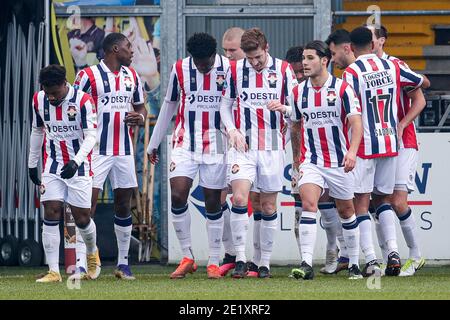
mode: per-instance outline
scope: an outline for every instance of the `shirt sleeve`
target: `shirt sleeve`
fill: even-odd
[[[290,95],[288,97],[288,102],[289,104],[292,108],[292,110],[290,118],[293,122],[297,122],[301,120],[301,113],[298,105],[299,95],[300,97],[303,91],[300,88],[301,85],[297,85],[293,87],[293,88]]]
[[[345,82],[341,85],[343,86],[340,95],[343,108],[342,108],[345,112],[346,113],[346,117],[353,115],[360,115],[361,113],[361,108],[359,100],[354,90],[348,83]]]
[[[82,130],[89,129],[96,129],[97,127],[97,115],[96,108],[91,96],[88,94],[84,94],[80,102],[81,118]]]
[[[169,81],[166,93],[165,100],[167,102],[178,102],[179,100],[180,94],[179,96],[180,88],[178,78],[176,72],[176,66],[175,63],[172,67],[169,79]]]
[[[350,67],[348,67],[344,72],[342,76],[342,80],[343,80],[353,88],[357,96],[359,96],[360,95],[359,90],[359,80],[357,75],[355,71]]]
[[[133,93],[133,104],[136,105],[142,104],[145,103],[143,91],[143,87],[142,82],[139,75],[138,74],[134,69],[130,68],[133,74],[135,82],[135,89]]]
[[[44,138],[44,124],[38,112],[38,92],[36,92],[33,97],[33,101],[32,103],[34,111],[33,115],[33,119],[32,130],[30,138],[30,144],[28,162],[28,168],[33,168],[37,167],[40,157],[41,150]]]
[[[80,70],[76,76],[75,80],[73,84],[74,88],[81,90],[86,93],[91,94],[91,85],[88,74],[86,73],[85,69],[81,70]]]
[[[289,99],[288,98],[291,94],[292,93],[292,89],[298,84],[298,82],[295,76],[295,74],[290,64],[288,64],[288,65],[285,72],[285,91],[286,103],[289,103]],[[291,104],[290,104],[291,106],[293,105]]]
[[[422,85],[423,81],[423,77],[420,75],[411,70],[407,65],[403,64],[398,61],[394,61],[394,62],[398,67],[400,75],[400,86],[407,91],[411,91],[416,89]]]
[[[226,84],[227,84],[225,88],[222,92],[222,96],[230,100],[235,100],[237,96],[236,88],[237,70],[237,66],[236,61],[230,61],[230,68],[228,68],[226,75]]]
[[[38,96],[39,92],[35,92],[33,96],[32,107],[34,112],[33,113],[33,118],[32,127],[37,128],[44,127],[44,123],[39,113],[38,108]]]

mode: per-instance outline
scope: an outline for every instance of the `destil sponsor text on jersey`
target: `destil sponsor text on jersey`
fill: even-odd
[[[115,96],[106,96],[100,101],[105,105],[109,104],[107,103],[115,104],[119,103],[122,104],[126,104],[133,103],[132,97],[130,96],[117,95]]]
[[[63,133],[77,131],[82,129],[76,124],[74,125],[51,125],[51,126],[47,124],[47,129],[49,133]]]

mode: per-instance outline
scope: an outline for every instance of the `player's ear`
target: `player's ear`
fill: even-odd
[[[112,51],[115,53],[117,53],[119,50],[119,46],[116,44],[115,43],[112,47]]]

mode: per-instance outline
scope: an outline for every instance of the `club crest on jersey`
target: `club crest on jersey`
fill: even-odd
[[[336,97],[337,99],[336,91],[333,89],[329,89],[327,93],[327,98],[328,104],[332,106],[335,105]]]
[[[46,188],[45,190],[45,185],[43,184],[42,183],[39,187],[39,191],[41,195],[45,194]]]
[[[76,78],[74,82],[74,88],[76,85],[76,88],[78,88],[81,81],[81,77],[80,74],[77,74]]]
[[[269,82],[269,85],[272,89],[272,87],[276,87],[277,79],[277,74],[274,72],[269,72],[269,74],[267,78]]]
[[[216,81],[217,86],[219,87],[223,87],[225,83],[225,75],[226,74],[222,73],[217,72]]]
[[[291,186],[292,188],[296,188],[297,184],[297,178],[294,176],[292,176],[291,182]]]
[[[240,168],[238,164],[235,164],[232,166],[232,170],[231,170],[233,174],[237,174],[235,173],[239,172]]]
[[[130,77],[129,76],[125,76],[123,82],[125,86],[127,91],[130,91],[132,87],[133,83]]]
[[[69,105],[67,110],[67,114],[69,119],[69,121],[75,121],[75,116],[76,118],[77,113],[75,105]]]
[[[177,165],[173,162],[171,162],[170,165],[169,169],[171,173],[172,172],[175,170],[176,166]]]

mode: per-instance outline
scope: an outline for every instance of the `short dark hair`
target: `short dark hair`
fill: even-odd
[[[266,49],[267,45],[267,39],[264,33],[258,28],[253,28],[246,30],[243,34],[241,38],[241,48],[244,52],[248,52],[256,50],[259,48]]]
[[[315,40],[310,42],[304,47],[304,50],[309,49],[311,49],[316,50],[317,54],[320,58],[325,57],[327,57],[328,60],[327,65],[327,67],[330,62],[331,58],[332,57],[331,52],[328,46],[325,42],[319,40]]]
[[[351,43],[356,47],[359,48],[363,48],[369,45],[372,41],[372,32],[366,27],[356,27],[350,34]]]
[[[388,37],[388,33],[387,28],[383,25],[378,25],[380,26],[374,25],[364,24],[363,26],[367,28],[368,27],[374,27],[374,32],[377,39],[381,38],[379,37],[384,37],[386,40]]]
[[[302,61],[303,47],[301,46],[295,46],[290,48],[289,48],[286,54],[285,60],[289,63],[300,62]]]
[[[102,45],[102,47],[105,53],[111,51],[113,46],[119,43],[128,38],[126,36],[120,33],[109,33],[104,39]]]
[[[39,83],[43,86],[49,87],[57,85],[61,85],[65,83],[66,79],[66,70],[63,66],[55,64],[51,64],[41,69],[39,75]]]
[[[336,44],[334,45],[339,45],[345,43],[351,43],[350,34],[347,30],[343,29],[338,29],[331,33],[325,41],[328,46],[332,43]]]
[[[212,55],[216,54],[217,50],[217,42],[215,38],[209,34],[205,33],[195,33],[187,40],[187,51],[191,54],[193,58],[197,58],[199,59],[211,57]]]

